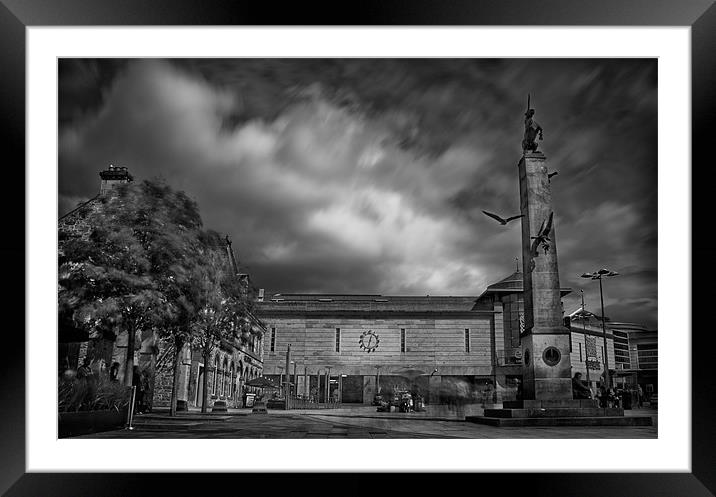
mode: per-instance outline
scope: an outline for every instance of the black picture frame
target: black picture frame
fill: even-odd
[[[0,0],[0,114],[3,128],[4,174],[6,190],[3,194],[5,235],[0,245],[8,287],[13,295],[6,302],[6,316],[0,407],[0,491],[9,496],[32,495],[145,495],[158,490],[167,495],[204,494],[232,488],[244,492],[266,487],[267,474],[219,474],[25,473],[25,370],[33,364],[26,363],[24,327],[25,291],[25,268],[33,262],[26,257],[24,216],[18,214],[24,203],[25,179],[25,28],[30,26],[151,25],[438,25],[669,26],[691,26],[692,47],[692,151],[693,165],[701,158],[704,166],[692,167],[693,203],[692,227],[712,226],[709,201],[713,188],[711,131],[716,99],[716,7],[711,0],[603,0],[598,2],[578,0],[515,0],[393,1],[381,0],[357,2],[336,8],[336,3],[324,5],[297,2],[279,9],[275,5],[233,1],[165,0]],[[707,325],[697,326],[697,318],[704,319],[712,304],[708,269],[716,254],[716,243],[703,231],[693,228],[692,267],[702,269],[690,288],[678,289],[692,294],[692,309],[682,309],[684,327],[692,329],[692,473],[543,473],[450,475],[450,488],[496,489],[502,493],[536,496],[707,496],[716,493],[716,423],[712,422],[716,386],[711,379],[711,331]],[[348,479],[356,479],[368,493],[394,485],[389,474],[321,475],[320,485],[335,491],[352,486]],[[270,477],[287,489],[313,488],[316,492],[316,474],[282,474],[282,478]],[[407,492],[424,491],[435,475],[410,475],[405,483]],[[684,330],[661,330],[681,334]]]

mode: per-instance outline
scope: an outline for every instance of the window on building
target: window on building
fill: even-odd
[[[229,367],[228,375],[229,383],[229,391],[227,396],[230,398],[233,398],[233,393],[235,389],[234,384],[235,384],[234,369],[234,365],[233,360]]]
[[[470,354],[470,331],[467,327],[464,331],[465,347],[465,351]]]
[[[401,343],[400,347],[401,353],[407,352],[406,351],[406,331],[403,327],[400,331],[401,335]]]
[[[271,331],[270,350],[271,352],[275,352],[276,331],[276,328],[272,326]]]
[[[228,368],[228,363],[226,358],[225,357],[223,364],[223,368],[221,376],[221,395],[224,396],[226,395],[226,376]]]
[[[340,352],[340,328],[336,328],[335,331],[335,350],[336,352]]]
[[[582,352],[582,344],[580,343],[578,344],[579,348],[579,361],[581,362],[583,361]]]
[[[602,346],[600,346],[601,354],[601,359],[603,364],[604,362],[604,357],[605,359],[604,352],[604,347]]]

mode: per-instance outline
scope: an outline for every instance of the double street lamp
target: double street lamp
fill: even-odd
[[[604,370],[606,387],[610,389],[611,385],[608,358],[607,340],[606,336],[604,308],[603,293],[602,280],[604,276],[609,277],[619,276],[617,272],[602,268],[597,271],[590,273],[585,273],[580,276],[583,278],[588,278],[594,280],[599,280],[601,307],[601,316],[603,335],[604,359]]]

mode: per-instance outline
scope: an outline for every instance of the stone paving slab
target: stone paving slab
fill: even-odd
[[[298,411],[271,411],[264,415],[227,416],[220,422],[208,415],[206,419],[195,421],[196,413],[190,413],[191,423],[182,415],[167,419],[143,415],[137,416],[134,430],[118,430],[75,437],[80,438],[109,439],[113,438],[178,439],[190,438],[233,439],[245,438],[258,439],[304,439],[308,438],[381,439],[434,439],[451,438],[474,439],[505,438],[619,438],[624,439],[657,438],[657,425],[646,427],[493,427],[461,421],[456,418],[434,419],[415,417],[405,413],[380,413],[370,414],[369,406],[359,406],[355,409]]]

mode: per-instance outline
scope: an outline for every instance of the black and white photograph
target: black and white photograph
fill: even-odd
[[[217,1],[0,0],[0,44],[6,228],[2,246],[7,286],[2,399],[0,494],[14,496],[187,495],[337,490],[426,492],[429,488],[497,488],[499,493],[560,496],[714,495],[711,347],[708,277],[713,250],[708,231],[712,121],[716,8],[712,1],[563,1],[366,2],[338,9],[304,3],[282,6]]]
[[[658,439],[659,400],[658,197],[658,58],[259,58],[61,58],[57,58],[58,138],[57,163],[57,430],[62,439]]]

